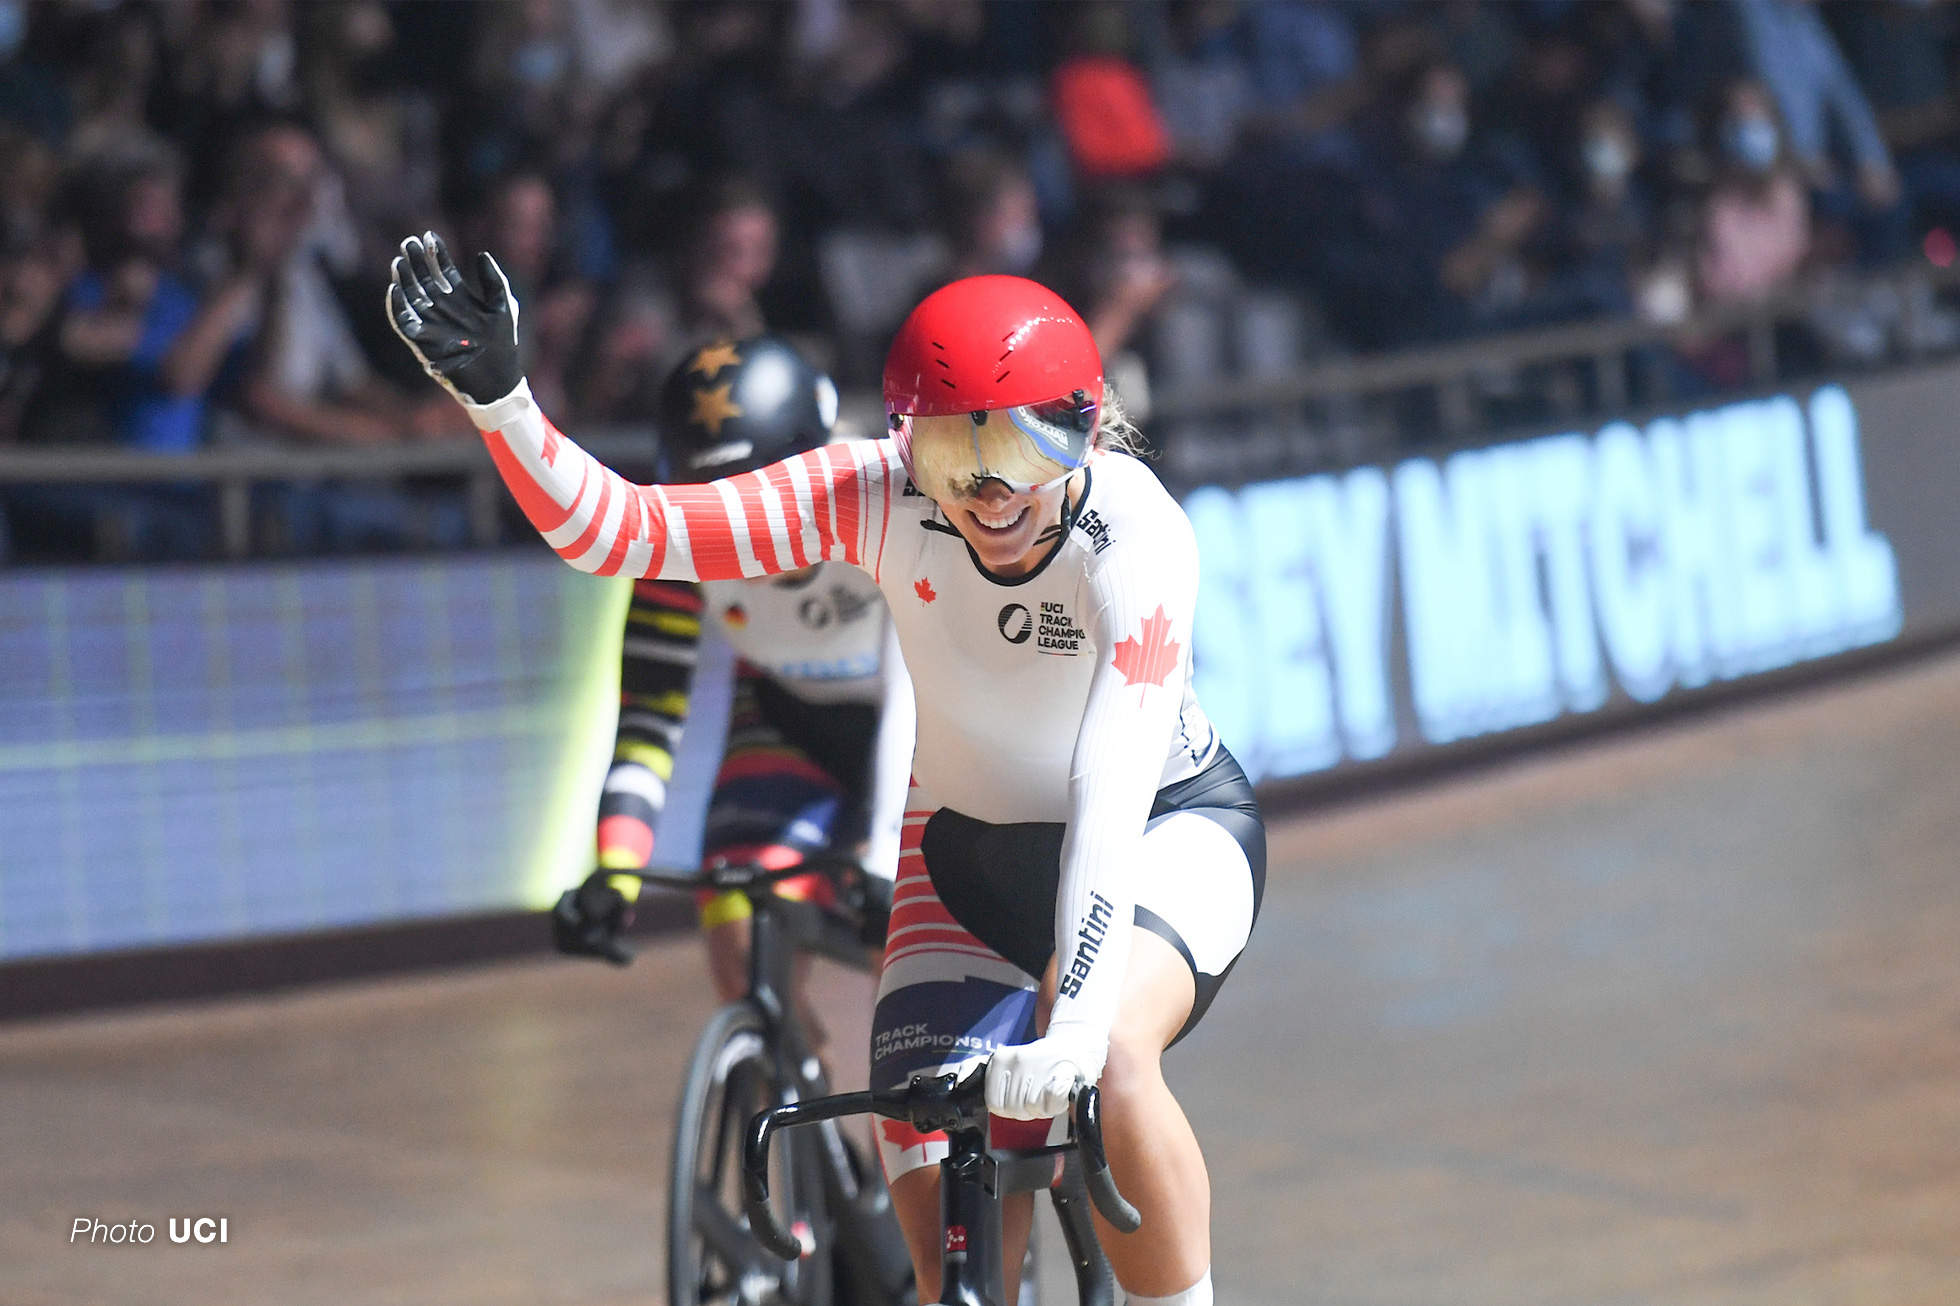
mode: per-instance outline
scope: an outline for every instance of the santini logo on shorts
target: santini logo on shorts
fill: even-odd
[[[1077,933],[1078,947],[1067,974],[1062,978],[1058,987],[1061,996],[1076,997],[1090,973],[1104,943],[1113,918],[1113,905],[1099,893],[1092,893],[1092,900],[1087,919]]]

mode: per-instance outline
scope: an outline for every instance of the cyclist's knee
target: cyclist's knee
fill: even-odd
[[[1189,969],[1179,954],[1154,933],[1138,928],[1124,992],[1111,1027],[1109,1051],[1102,1082],[1105,1094],[1112,1097],[1162,1084],[1161,1055],[1187,1019],[1195,990]]]
[[[1099,1083],[1104,1096],[1114,1102],[1148,1090],[1162,1083],[1161,1060],[1161,1045],[1148,1029],[1125,1025],[1120,1018],[1111,1033],[1108,1055]]]

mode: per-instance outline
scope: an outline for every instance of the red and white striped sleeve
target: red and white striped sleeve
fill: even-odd
[[[464,405],[481,431],[497,468],[529,519],[561,557],[586,573],[680,580],[724,580],[776,574],[831,559],[860,566],[877,579],[894,499],[903,490],[905,476],[893,441],[852,441],[823,447],[747,474],[698,485],[639,486],[610,471],[555,428],[539,409],[524,383],[491,406]]]

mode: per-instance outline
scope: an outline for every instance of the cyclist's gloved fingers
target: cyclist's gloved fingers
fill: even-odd
[[[984,1088],[986,1101],[989,1111],[996,1116],[1011,1118],[1009,1106],[1012,1083],[1014,1077],[1008,1058],[1010,1049],[1001,1049],[995,1053],[987,1069]]]
[[[422,294],[432,302],[453,291],[438,272],[429,248],[422,237],[409,236],[401,244],[402,254]]]
[[[391,282],[387,291],[387,306],[389,320],[397,334],[419,355],[428,335],[425,322],[409,303],[401,285]]]
[[[1020,1102],[1021,1119],[1041,1119],[1051,1117],[1067,1110],[1071,1093],[1080,1077],[1072,1064],[1064,1062],[1050,1069],[1044,1074],[1039,1071],[1024,1076]]]
[[[389,315],[399,329],[408,334],[410,329],[419,330],[422,324],[420,316],[410,305],[403,287],[399,281],[401,261],[398,257],[394,264],[395,280],[391,280],[386,293]]]
[[[1082,1079],[1079,1069],[1070,1062],[1064,1062],[1055,1068],[1048,1079],[1041,1085],[1032,1106],[1031,1117],[1037,1119],[1055,1116],[1069,1110],[1072,1095]]]
[[[485,310],[494,315],[499,315],[508,310],[515,326],[516,312],[516,302],[510,291],[508,279],[492,255],[487,251],[480,251],[477,256],[478,296]]]
[[[431,255],[434,269],[445,284],[445,289],[454,290],[463,288],[465,284],[460,272],[456,267],[445,243],[435,231],[429,230],[424,233],[423,243]]]
[[[410,305],[421,315],[428,316],[435,306],[435,289],[432,270],[428,263],[426,252],[419,237],[410,235],[400,243],[400,255],[393,261],[392,270]]]
[[[1045,1073],[1038,1078],[1036,1066],[1031,1062],[1026,1046],[998,1050],[989,1064],[985,1087],[989,1110],[995,1115],[1011,1119],[1038,1119],[1037,1109]]]

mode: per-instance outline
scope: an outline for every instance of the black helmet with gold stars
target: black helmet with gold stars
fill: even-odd
[[[670,375],[662,391],[660,414],[662,480],[671,483],[704,482],[759,468],[825,444],[836,416],[837,394],[834,384],[780,337],[764,335],[738,341],[719,340],[693,350]]]

